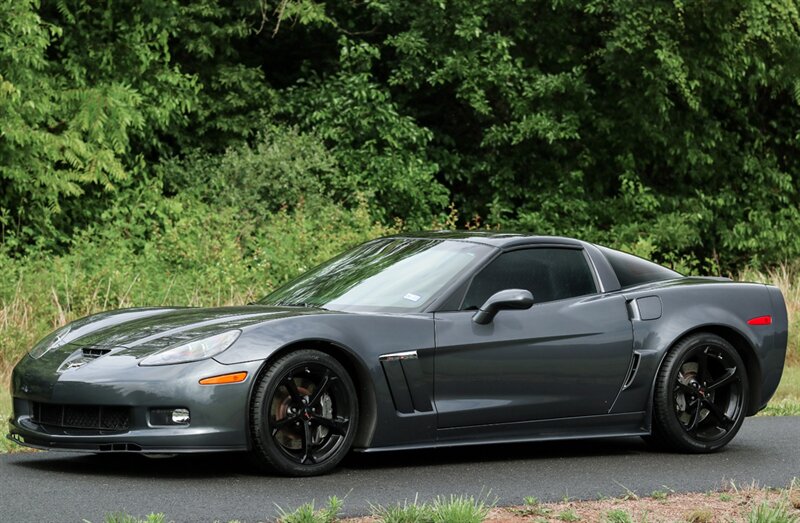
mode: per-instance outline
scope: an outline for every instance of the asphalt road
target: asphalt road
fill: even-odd
[[[86,455],[67,453],[12,454],[0,456],[0,522],[101,522],[106,512],[124,511],[138,516],[160,511],[176,522],[203,522],[237,520],[249,522],[273,520],[279,508],[290,509],[313,499],[320,505],[330,494],[345,498],[345,514],[353,515],[367,514],[371,504],[392,504],[419,497],[420,502],[439,495],[464,494],[488,496],[500,505],[521,504],[524,496],[535,496],[544,501],[560,500],[567,496],[581,499],[623,495],[629,490],[643,496],[655,490],[706,491],[723,487],[730,480],[738,485],[785,486],[800,473],[800,417],[748,418],[736,439],[721,453],[697,456],[649,452],[639,438],[629,438],[553,443],[504,445],[350,456],[337,472],[324,477],[293,479],[265,476],[254,471],[245,455],[191,456],[156,460],[133,455]]]

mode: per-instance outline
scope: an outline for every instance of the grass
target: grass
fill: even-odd
[[[166,523],[166,516],[162,513],[157,513],[150,514],[142,518],[119,512],[107,514],[104,519],[104,523]]]
[[[560,520],[566,522],[576,522],[581,520],[580,516],[576,513],[574,509],[568,508],[561,512],[555,517]]]
[[[800,521],[800,517],[791,513],[791,509],[787,499],[783,498],[775,502],[764,501],[755,507],[748,516],[747,523],[796,523]]]
[[[12,412],[11,399],[10,393],[5,386],[0,391],[0,453],[3,453],[11,451],[13,447],[19,447],[7,439],[6,435],[8,432],[7,421],[11,415]]]
[[[278,523],[333,523],[339,519],[339,514],[343,506],[343,501],[335,496],[331,496],[328,500],[326,505],[319,510],[315,510],[314,501],[305,504],[290,512],[285,511],[279,507],[279,512]]]
[[[610,509],[605,515],[603,519],[605,523],[633,523],[633,519],[631,515],[626,511],[622,509]]]
[[[372,513],[381,523],[426,523],[432,521],[431,507],[426,504],[418,504],[416,497],[413,503],[409,503],[406,501],[401,505],[399,504],[386,507],[378,505],[372,507]]]
[[[766,415],[800,415],[800,363],[794,365],[785,367],[781,381],[777,390],[774,396],[768,405],[761,414]]]
[[[396,505],[387,507],[379,506],[372,506],[372,519],[380,523],[480,523],[486,519],[494,503],[489,501],[485,498],[477,498],[473,496],[453,496],[447,497],[438,497],[430,504],[425,503],[419,504],[416,499],[413,503],[405,502],[401,505]]]

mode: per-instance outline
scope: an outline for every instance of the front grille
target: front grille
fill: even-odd
[[[32,421],[44,425],[69,428],[122,431],[128,429],[130,425],[130,408],[114,406],[64,405],[32,402]]]

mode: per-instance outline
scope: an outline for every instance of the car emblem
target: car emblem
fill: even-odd
[[[82,359],[80,360],[72,361],[70,362],[66,365],[65,370],[73,370],[81,367],[85,365],[87,361]]]
[[[22,385],[21,388],[20,388],[23,393],[28,393],[30,392],[30,388],[26,385]]]

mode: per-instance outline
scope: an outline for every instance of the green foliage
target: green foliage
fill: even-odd
[[[656,500],[663,501],[667,499],[669,494],[665,491],[661,490],[656,490],[651,493],[651,497]]]
[[[282,209],[293,209],[303,203],[315,205],[325,201],[334,201],[349,207],[357,206],[361,197],[355,182],[343,174],[335,158],[315,135],[300,134],[296,129],[269,124],[257,136],[252,146],[245,143],[228,149],[222,155],[210,155],[199,152],[182,159],[172,158],[158,167],[169,186],[169,191],[180,193],[193,192],[208,204],[216,206],[238,207],[249,216],[263,218]]]
[[[448,497],[438,497],[431,503],[418,504],[416,499],[411,503],[386,507],[373,505],[372,510],[374,516],[382,523],[480,523],[485,519],[494,503],[489,502],[487,498],[477,498],[463,495],[459,496],[452,495]]]
[[[581,237],[644,254],[688,272],[729,272],[749,265],[764,267],[800,256],[800,138],[800,15],[795,1],[734,0],[720,5],[694,0],[680,2],[495,0],[374,0],[364,3],[310,0],[253,0],[174,2],[124,0],[101,4],[78,1],[0,0],[0,244],[14,257],[41,250],[66,254],[80,231],[106,224],[110,214],[131,224],[130,238],[142,247],[170,210],[157,200],[186,192],[214,208],[243,193],[239,212],[258,215],[319,197],[352,210],[365,197],[372,217],[389,226],[399,220],[411,229],[442,223],[451,200],[462,217],[459,226],[476,224]]]
[[[111,513],[105,515],[104,522],[107,523],[166,523],[166,518],[164,514],[160,513],[153,513],[141,518],[121,512]]]
[[[603,520],[607,523],[633,523],[633,519],[631,515],[626,511],[622,509],[610,509],[604,516]]]
[[[573,522],[580,521],[580,518],[574,509],[569,508],[557,514],[556,518],[562,521],[569,522]]]
[[[403,114],[386,87],[379,84],[369,70],[380,57],[379,49],[374,46],[341,38],[339,42],[340,50],[340,71],[336,74],[323,77],[314,76],[288,91],[290,103],[284,111],[286,117],[298,122],[303,128],[314,131],[325,140],[340,163],[344,174],[357,188],[373,197],[383,218],[400,218],[416,228],[429,226],[431,217],[448,203],[446,190],[434,177],[439,168],[426,153],[432,134],[408,115]]]
[[[431,505],[432,518],[430,523],[481,523],[487,516],[489,511],[494,504],[489,502],[485,499],[462,495],[458,496],[452,495],[448,498],[442,497],[437,497]]]
[[[430,523],[433,517],[430,505],[426,504],[418,504],[416,498],[413,503],[409,503],[405,502],[401,505],[394,505],[386,507],[382,506],[372,506],[372,513],[380,523]]]
[[[62,255],[30,254],[22,258],[13,258],[0,253],[0,272],[5,276],[0,282],[0,348],[0,376],[40,338],[61,324],[101,310],[135,306],[156,306],[168,304],[210,306],[247,303],[263,296],[276,286],[353,245],[393,231],[374,223],[363,201],[351,210],[328,203],[309,205],[301,204],[291,211],[281,210],[259,219],[246,218],[237,208],[216,207],[182,196],[160,204],[151,214],[159,219],[139,221],[135,216],[112,214],[103,225],[85,230],[75,238],[70,252]],[[143,242],[140,237],[148,226],[149,239]],[[149,203],[143,201],[144,213],[150,214]]]
[[[800,521],[800,518],[792,513],[793,512],[786,498],[784,497],[776,502],[763,501],[752,510],[746,519],[747,523],[795,523]]]
[[[332,523],[337,520],[339,512],[341,511],[344,502],[335,496],[333,496],[328,499],[327,505],[319,510],[315,510],[313,501],[303,505],[291,512],[287,512],[279,508],[280,515],[278,519],[279,523]]]
[[[34,0],[1,0],[0,5],[0,185],[0,240],[8,248],[22,248],[23,244],[46,245],[63,240],[51,219],[60,212],[63,198],[81,196],[89,185],[110,190],[127,176],[122,156],[130,150],[129,132],[144,125],[141,96],[134,88],[119,79],[101,83],[76,85],[67,69],[54,66],[47,56],[53,42],[62,37],[63,29],[47,22],[37,13],[38,3]]]

